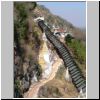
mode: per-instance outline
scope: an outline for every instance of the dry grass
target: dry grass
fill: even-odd
[[[39,95],[40,99],[41,97],[45,98],[49,98],[47,97],[52,98],[56,98],[54,97],[59,98],[77,98],[78,94],[78,93],[75,88],[71,82],[68,82],[63,80],[63,81],[58,79],[54,79],[50,81],[40,88],[39,93],[38,97]]]
[[[65,73],[65,69],[64,66],[62,67],[60,67],[57,73],[55,78],[52,80],[48,82],[43,86],[40,88],[38,96],[41,98],[77,98],[78,97],[78,93],[72,82],[70,82],[66,81],[64,77]]]

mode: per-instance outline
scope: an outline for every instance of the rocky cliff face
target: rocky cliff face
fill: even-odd
[[[34,13],[34,10],[36,6],[36,3],[34,2],[25,3],[21,2],[15,2],[14,5],[14,97],[23,97],[24,92],[28,91],[30,85],[37,81],[41,78],[42,71],[41,67],[38,62],[38,58],[40,46],[42,45],[42,39],[41,41],[42,33],[41,31],[33,20],[31,14]]]

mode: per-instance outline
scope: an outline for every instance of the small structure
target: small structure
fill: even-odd
[[[60,37],[63,38],[65,38],[69,33],[72,37],[72,33],[70,32],[66,32],[68,31],[61,28],[57,27],[59,26],[55,27],[55,25],[53,25],[54,35],[60,38]]]
[[[36,18],[35,17],[34,22],[38,22],[40,20],[44,20],[44,16],[40,16]]]

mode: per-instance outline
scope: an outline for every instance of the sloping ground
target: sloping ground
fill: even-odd
[[[41,98],[77,98],[78,96],[78,94],[76,90],[75,89],[75,88],[72,83],[68,82],[65,82],[61,80],[55,79],[52,80],[47,83],[42,87],[40,89],[38,96]]]
[[[25,93],[24,98],[33,98],[38,97],[38,92],[41,86],[43,86],[48,82],[52,80],[54,78],[59,67],[62,63],[62,61],[59,57],[57,60],[58,61],[54,63],[52,67],[52,72],[50,76],[48,77],[50,78],[45,79],[41,79],[40,81],[35,84],[32,85],[27,93]]]
[[[13,97],[23,97],[23,93],[26,91],[28,91],[28,89],[30,86],[32,77],[34,76],[34,72],[37,72],[37,70],[40,76],[41,72],[40,70],[39,72],[39,68],[41,69],[41,67],[39,67],[38,61],[37,62],[39,53],[44,52],[45,52],[45,45],[44,45],[43,49],[44,50],[39,52],[40,47],[42,43],[41,38],[42,33],[38,26],[33,22],[33,17],[31,15],[33,14],[34,16],[34,11],[32,12],[31,13],[30,9],[33,9],[33,4],[31,2],[28,6],[28,3],[22,3],[22,2],[18,4],[17,1],[14,7],[15,13],[14,15],[16,15],[14,21],[14,30],[15,46],[18,48],[14,48],[15,52],[14,50],[15,55],[14,58],[15,61],[14,66],[15,66],[14,70],[15,70],[14,78],[15,96]],[[57,88],[61,86],[63,86],[68,87],[66,85],[59,85],[64,82],[63,81],[61,82],[57,80],[59,79],[53,79],[55,76],[57,69],[59,65],[58,63],[60,63],[58,59],[58,62],[56,62],[53,68],[53,71],[51,75],[48,79],[41,79],[40,81],[33,85],[31,85],[31,89],[30,87],[29,92],[25,93],[25,94],[29,93],[29,95],[25,95],[25,97],[37,97],[38,91],[39,90],[41,86],[47,85],[50,80],[50,84],[48,86],[52,85],[54,82],[54,86],[50,86],[53,88],[56,87]],[[51,17],[50,19],[49,15],[51,15],[52,14],[48,12],[48,13],[44,14],[45,10],[43,13],[43,14],[49,18],[45,19],[49,21],[47,22],[55,22],[53,21],[57,18],[56,22],[58,25],[61,22],[63,23],[63,21],[58,21],[60,20],[63,20],[55,17]],[[55,92],[59,90],[58,94],[62,97],[65,96],[59,89],[54,89]],[[41,56],[39,61],[41,64],[45,64],[44,63],[44,60],[43,62]],[[69,29],[70,31],[70,27],[74,27],[73,26],[69,24]],[[74,90],[72,91],[69,92],[74,94]],[[18,93],[20,93],[21,96],[18,96]],[[68,96],[72,97],[73,96],[69,94]],[[26,89],[27,82],[28,84],[27,88]],[[69,88],[70,86],[70,82],[68,86]],[[72,88],[73,88],[75,87],[72,86],[71,84]],[[68,25],[64,25],[66,27]],[[24,81],[21,79],[25,79]],[[57,87],[56,86],[56,84],[58,84]],[[60,95],[60,93],[61,92],[62,95]],[[42,10],[44,9],[39,8]],[[43,68],[44,66],[42,65],[42,67]],[[45,14],[48,14],[48,17],[47,15]],[[62,26],[60,27],[63,27],[63,24]],[[55,98],[55,93],[54,96]],[[67,23],[66,21],[65,23]],[[76,33],[78,33],[77,31]],[[39,97],[41,97],[40,95]],[[46,97],[45,95],[44,97]],[[50,97],[52,97],[51,95]]]
[[[60,68],[59,66],[59,69],[57,73],[55,78],[52,78],[54,79],[48,82],[43,86],[40,88],[38,95],[39,98],[77,98],[78,97],[78,93],[72,82],[70,81],[65,80],[65,71],[66,71],[64,67],[65,66],[61,66]]]

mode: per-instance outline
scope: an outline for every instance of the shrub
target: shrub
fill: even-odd
[[[83,45],[82,41],[73,39],[72,41],[70,38],[67,40],[66,39],[66,43],[72,50],[73,48],[73,53],[75,57],[81,64],[84,63],[85,63],[86,57],[86,48],[84,44]]]
[[[16,79],[14,82],[14,97],[17,98],[22,98],[23,97],[23,93],[21,89],[20,82],[20,81]]]

